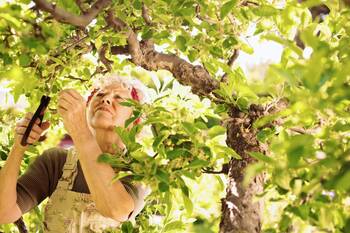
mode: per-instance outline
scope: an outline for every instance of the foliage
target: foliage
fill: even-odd
[[[127,145],[129,153],[126,157],[113,157],[104,153],[99,159],[124,170],[117,176],[131,175],[135,181],[141,181],[150,185],[153,191],[147,201],[153,205],[147,207],[136,221],[139,232],[158,232],[163,225],[163,231],[185,228],[184,224],[190,219],[194,208],[192,192],[188,184],[200,176],[202,167],[217,168],[232,157],[239,160],[239,155],[224,145],[225,129],[220,124],[229,118],[226,113],[230,106],[237,106],[243,111],[248,111],[250,104],[260,104],[269,109],[278,108],[278,103],[285,102],[285,106],[255,122],[254,127],[259,130],[257,137],[260,142],[270,146],[267,155],[254,152],[249,154],[260,161],[247,169],[246,183],[256,174],[263,171],[268,173],[264,191],[258,198],[264,198],[266,209],[277,208],[278,214],[265,219],[265,232],[303,232],[309,230],[320,232],[350,232],[349,140],[350,122],[349,74],[350,10],[342,1],[263,1],[218,1],[122,0],[112,0],[115,15],[136,30],[141,39],[150,39],[166,53],[174,53],[196,64],[201,63],[214,79],[219,81],[223,73],[227,73],[228,83],[223,83],[214,91],[221,104],[215,104],[207,99],[191,95],[188,89],[168,79],[169,73],[149,73],[133,67],[132,63],[124,57],[105,54],[112,62],[113,71],[135,75],[155,91],[152,104],[140,105],[131,101],[125,103],[134,107],[134,116],[126,124],[130,124],[141,115],[144,121],[129,132],[119,128],[115,129]],[[70,25],[57,22],[46,13],[29,9],[29,0],[18,0],[0,6],[0,80],[10,80],[9,86],[16,101],[23,93],[29,102],[28,111],[33,111],[43,94],[50,94],[53,104],[46,116],[55,126],[56,136],[49,137],[49,144],[31,147],[24,160],[22,171],[33,157],[48,146],[56,143],[62,133],[54,106],[57,100],[56,94],[63,88],[72,87],[83,93],[91,87],[91,83],[104,66],[96,57],[104,44],[108,47],[127,45],[127,35],[124,30],[118,33],[106,27],[103,11],[84,31]],[[265,77],[247,77],[239,67],[232,68],[226,63],[236,49],[253,55],[253,50],[246,42],[246,37],[258,36],[262,39],[279,43],[284,47],[280,63],[271,65],[268,69]],[[1,157],[4,161],[12,143],[12,126],[18,113],[1,110]],[[331,12],[323,20],[313,19],[308,8],[325,3]],[[77,15],[80,11],[73,0],[56,0],[57,5]],[[147,24],[142,16],[142,2],[148,7],[153,24]],[[141,140],[135,134],[150,126],[153,133]],[[164,216],[160,225],[149,224],[151,215]],[[187,211],[175,218],[173,203]],[[294,40],[297,32],[306,49],[298,46]],[[131,225],[127,223],[122,227],[123,232],[133,232]]]

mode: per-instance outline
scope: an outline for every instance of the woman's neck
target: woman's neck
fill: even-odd
[[[116,132],[112,130],[100,129],[95,129],[95,135],[97,142],[99,145],[102,151],[102,152],[107,153],[113,154],[117,152],[119,151],[117,150],[122,150],[126,147],[125,146],[119,136]]]

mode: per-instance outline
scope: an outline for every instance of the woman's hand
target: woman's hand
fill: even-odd
[[[76,90],[72,89],[66,89],[59,92],[58,105],[58,114],[62,117],[65,128],[70,136],[71,135],[73,139],[77,136],[83,136],[80,134],[88,133],[89,131],[86,118],[86,103],[84,99]]]
[[[21,148],[26,148],[29,146],[23,146],[21,145],[21,141],[26,130],[32,117],[33,117],[33,113],[29,112],[25,115],[26,116],[17,122],[15,129],[15,139],[14,146]],[[49,128],[50,124],[48,121],[43,122],[41,126],[39,126],[40,121],[41,120],[37,119],[33,126],[31,131],[27,140],[27,143],[32,144],[38,141],[40,137],[43,132],[44,131]]]

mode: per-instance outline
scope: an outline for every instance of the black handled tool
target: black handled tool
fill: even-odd
[[[21,145],[24,146],[25,146],[29,143],[26,142],[33,127],[37,119],[41,119],[40,120],[39,126],[41,126],[44,114],[45,111],[50,101],[50,97],[48,96],[43,95],[41,99],[40,104],[30,121],[26,130],[21,141]]]

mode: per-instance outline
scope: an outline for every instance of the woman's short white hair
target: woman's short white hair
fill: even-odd
[[[99,89],[103,88],[112,84],[120,84],[129,89],[135,88],[140,98],[139,102],[142,104],[143,103],[150,103],[150,99],[148,93],[148,88],[140,81],[130,76],[123,76],[116,74],[108,74],[110,75],[106,75],[99,78],[92,84],[92,88],[94,89],[98,88]],[[138,140],[144,137],[152,135],[152,132],[150,126],[145,126],[141,131],[136,137],[137,141]],[[92,133],[95,135],[95,130],[88,124],[89,127]],[[88,110],[87,113],[88,115]]]
[[[102,77],[101,77],[94,82],[92,86],[94,88],[98,88],[100,89],[110,85],[116,83],[120,84],[131,91],[132,87],[135,88],[140,98],[139,102],[142,103],[149,103],[150,99],[148,93],[147,95],[148,89],[141,81],[130,76],[123,76],[116,74],[109,74]]]

